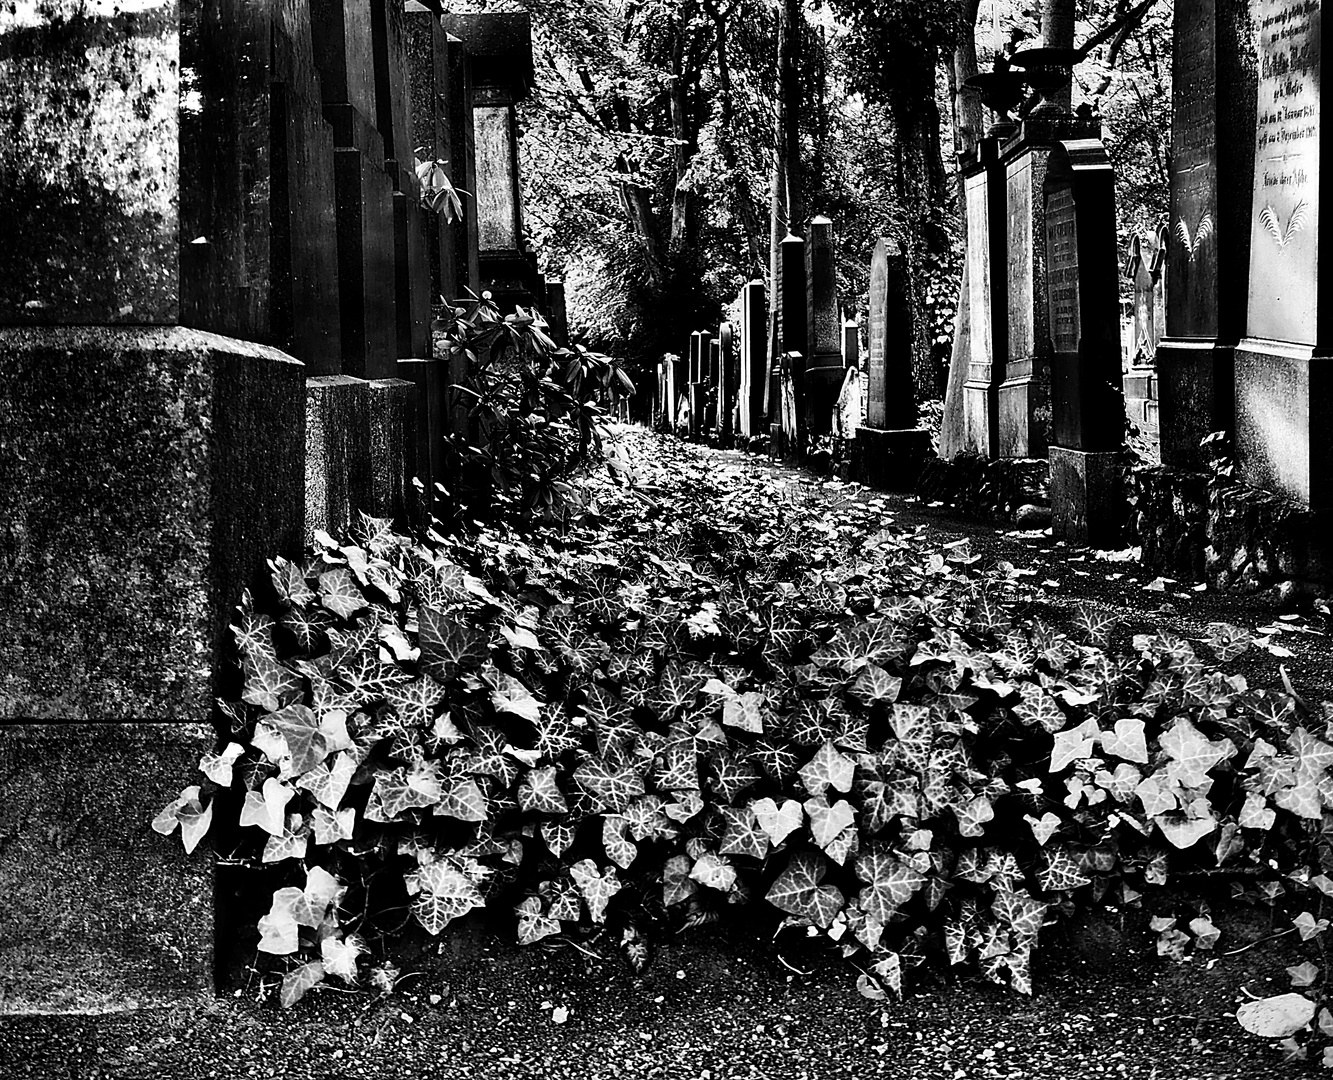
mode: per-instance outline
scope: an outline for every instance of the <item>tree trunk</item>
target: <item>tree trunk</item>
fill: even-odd
[[[807,217],[803,168],[801,153],[802,87],[800,64],[805,25],[803,0],[784,0],[783,33],[783,53],[780,72],[783,109],[784,138],[786,147],[786,200],[787,222],[790,230],[799,235],[803,231]]]
[[[723,12],[712,9],[716,30],[716,45],[719,86],[719,115],[721,131],[720,147],[724,163],[728,171],[735,212],[743,227],[749,256],[748,276],[752,279],[763,277],[763,256],[761,228],[753,203],[747,178],[741,166],[736,148],[736,138],[733,130],[734,106],[728,52],[726,20],[731,11]]]

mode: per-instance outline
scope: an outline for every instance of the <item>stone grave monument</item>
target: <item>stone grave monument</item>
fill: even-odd
[[[804,425],[809,436],[827,434],[831,429],[844,377],[844,363],[842,353],[842,327],[837,296],[836,258],[832,221],[821,214],[810,221],[805,248],[806,292],[806,343],[804,347],[803,398]]]
[[[765,388],[769,367],[767,353],[767,309],[764,284],[759,281],[753,281],[744,286],[741,296],[741,315],[739,361],[739,432],[749,438],[764,433],[764,404]]]
[[[1100,139],[1060,141],[1049,156],[1043,185],[1045,277],[1053,353],[1051,361],[1052,441],[1049,451],[1053,535],[1080,544],[1112,546],[1118,543],[1126,512],[1122,478],[1123,415],[1119,333],[1118,272],[1113,171]]]
[[[730,322],[724,322],[720,325],[717,346],[719,353],[717,395],[717,418],[715,431],[721,446],[731,447],[735,429],[734,419],[736,400],[737,362],[733,328]]]
[[[797,455],[801,452],[804,423],[804,389],[805,351],[808,347],[805,241],[789,233],[780,244],[779,259],[781,270],[780,293],[781,321],[778,410],[770,432],[772,451],[780,456]]]

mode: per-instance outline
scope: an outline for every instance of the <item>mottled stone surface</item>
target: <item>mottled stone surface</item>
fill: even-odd
[[[424,522],[423,512],[436,494],[435,483],[445,484],[445,436],[447,429],[446,389],[448,385],[448,361],[441,359],[404,359],[398,363],[399,378],[413,384],[411,398],[414,414],[410,423],[411,435],[414,441],[411,453],[414,471],[407,475],[409,503],[419,523]],[[414,477],[421,482],[420,494],[411,482]]]
[[[353,147],[340,147],[333,152],[337,201],[337,244],[341,306],[342,373],[363,378],[393,377],[398,353],[396,240],[393,183],[383,168],[382,149],[376,146],[364,151]]]
[[[391,519],[401,528],[409,524],[414,497],[410,479],[418,473],[415,457],[417,447],[416,426],[418,419],[415,384],[404,379],[372,380],[368,386],[369,447],[371,478],[370,500],[366,510],[373,515]]]
[[[178,313],[178,23],[176,3],[136,4],[131,12],[69,0],[0,9],[0,179],[0,323],[173,323]]]
[[[1076,544],[1104,548],[1119,547],[1128,512],[1124,488],[1125,463],[1122,455],[1115,452],[1095,452],[1052,446],[1049,453],[1052,536]]]
[[[239,596],[274,554],[298,554],[302,540],[304,379],[301,365],[277,350],[185,328],[0,328],[0,594],[0,718],[31,720],[199,720],[207,717],[227,616]]]
[[[348,376],[323,376],[309,379],[306,384],[307,406],[305,468],[305,535],[307,542],[312,541],[315,530],[321,529],[336,537],[346,536],[358,510],[368,510],[372,504],[371,461],[369,434],[370,383]]]
[[[767,310],[765,285],[758,280],[744,285],[741,295],[739,398],[740,402],[740,433],[748,437],[761,434],[764,427],[764,399],[768,372],[767,343]]]
[[[806,289],[806,344],[800,348],[805,354],[804,377],[804,403],[806,428],[812,435],[830,432],[844,376],[841,333],[842,326],[837,291],[836,255],[832,222],[827,217],[818,216],[810,221],[805,249]]]
[[[0,724],[0,928],[0,1013],[49,1012],[97,1012],[174,1003],[186,995],[211,993],[213,985],[213,872],[211,855],[204,848],[186,856],[178,835],[164,838],[149,827],[154,817],[189,782],[201,754],[214,746],[213,730],[201,724]]]

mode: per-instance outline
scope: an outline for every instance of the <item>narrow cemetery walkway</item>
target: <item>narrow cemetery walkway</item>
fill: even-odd
[[[1222,937],[1212,952],[1195,951],[1184,964],[1157,957],[1146,909],[1114,906],[1046,932],[1033,964],[1033,996],[993,986],[970,966],[942,971],[936,962],[908,974],[904,1000],[872,1000],[858,992],[855,970],[827,939],[787,930],[775,944],[744,917],[656,937],[647,970],[635,976],[606,930],[553,938],[523,949],[512,942],[512,922],[487,930],[480,918],[448,930],[440,943],[422,936],[377,972],[391,992],[319,986],[292,1011],[282,1011],[252,972],[253,938],[224,959],[236,983],[219,999],[101,1017],[7,1017],[0,1021],[0,1077],[476,1077],[681,1078],[685,1080],[840,1080],[845,1077],[1050,1078],[1117,1076],[1180,1080],[1298,1075],[1272,1044],[1243,1032],[1232,1015],[1240,1002],[1282,991],[1303,955],[1293,934],[1268,939],[1288,921],[1265,906],[1230,903],[1225,884],[1211,891],[1195,882],[1191,896],[1209,898]],[[924,575],[987,574],[1022,611],[1064,628],[1100,614],[1124,619],[1114,636],[1169,631],[1198,642],[1218,637],[1207,625],[1223,621],[1254,633],[1253,645],[1228,667],[1255,686],[1282,687],[1285,670],[1295,691],[1316,703],[1328,690],[1333,649],[1320,614],[1282,616],[1264,599],[1220,596],[1148,577],[1125,553],[1099,556],[1053,543],[1044,532],[1003,531],[943,515],[915,500],[821,479],[741,453],[716,451],[622,426],[609,453],[611,465],[581,486],[590,499],[562,550],[629,588],[607,591],[608,619],[645,604],[636,580],[658,573],[699,628],[733,608],[746,580],[728,573],[749,563],[755,585],[776,575],[775,597],[818,590],[818,579],[845,583],[850,606],[865,604],[845,570],[867,536],[907,535]],[[1154,912],[1181,899],[1170,891]]]

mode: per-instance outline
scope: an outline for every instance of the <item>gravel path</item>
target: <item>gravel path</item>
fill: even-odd
[[[1292,935],[1249,948],[1287,920],[1223,902],[1213,908],[1224,934],[1215,951],[1179,965],[1157,957],[1142,911],[1094,918],[1048,943],[1035,964],[1036,995],[1025,999],[971,976],[912,972],[904,1002],[871,1002],[857,992],[853,970],[820,944],[786,934],[780,952],[751,926],[697,928],[660,945],[644,976],[633,975],[605,940],[522,950],[473,923],[439,943],[423,942],[398,961],[404,974],[387,996],[319,987],[290,1013],[259,997],[253,986],[173,1008],[96,1017],[0,1017],[0,1078],[256,1077],[325,1078],[670,1078],[674,1080],[833,1080],[845,1077],[1014,1078],[1037,1080],[1098,1076],[1178,1080],[1298,1077],[1313,1066],[1284,1062],[1273,1045],[1244,1033],[1231,1015],[1240,1002],[1286,989],[1285,967],[1302,958]],[[1147,589],[1154,577],[1132,562],[1103,560],[1037,533],[1006,531],[944,513],[911,498],[820,480],[761,459],[676,444],[662,449],[743,471],[793,501],[838,514],[870,509],[906,528],[924,528],[932,545],[966,538],[982,560],[1011,562],[1031,587],[1026,606],[1043,617],[1067,621],[1072,601],[1086,600],[1121,613],[1128,633],[1164,627],[1196,639],[1211,620],[1251,627],[1273,624],[1278,613],[1268,601],[1195,591],[1188,582]],[[1333,695],[1333,649],[1321,615],[1288,620],[1273,638],[1291,657],[1253,650],[1233,666],[1255,685],[1279,686],[1284,664],[1298,691],[1312,699]]]

